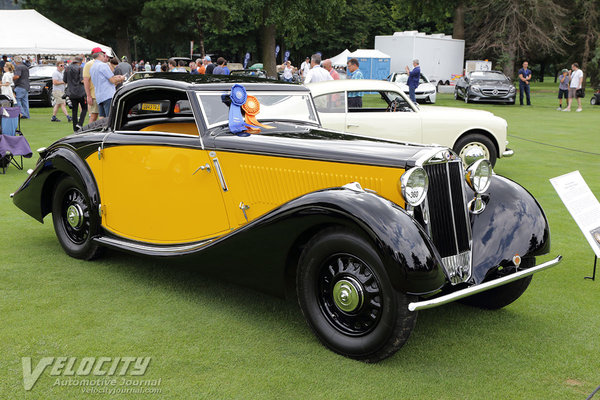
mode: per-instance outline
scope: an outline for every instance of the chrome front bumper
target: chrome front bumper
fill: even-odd
[[[416,302],[409,303],[408,308],[411,311],[433,308],[445,304],[479,293],[501,286],[520,279],[554,266],[561,262],[563,256],[559,255],[554,259],[533,267],[519,271],[513,274],[466,288],[452,293],[435,298]]]

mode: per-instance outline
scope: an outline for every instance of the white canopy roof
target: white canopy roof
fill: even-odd
[[[347,49],[346,48],[343,52],[331,58],[332,66],[335,67],[346,67],[348,58],[348,55],[352,53]]]
[[[357,49],[357,50],[353,52],[348,55],[349,57],[360,58],[391,58],[390,56],[378,50],[374,49]]]
[[[60,54],[68,55],[89,54],[94,47],[99,47],[109,55],[114,54],[111,48],[84,38],[73,33],[53,22],[34,10],[0,10],[0,53],[9,55]]]

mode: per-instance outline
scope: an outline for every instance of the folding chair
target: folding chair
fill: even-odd
[[[20,129],[20,107],[0,107],[0,165],[1,173],[5,175],[7,167],[11,164],[15,166],[18,170],[23,170],[23,157],[30,158],[32,154],[29,144],[23,135]]]

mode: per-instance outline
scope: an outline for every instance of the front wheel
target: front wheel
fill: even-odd
[[[500,309],[516,301],[525,291],[528,287],[532,279],[532,275],[499,287],[458,300],[461,302],[468,305],[485,309]],[[533,267],[535,264],[535,257],[524,257],[520,267],[524,269]],[[491,279],[499,277],[495,276]]]
[[[487,137],[481,134],[473,133],[474,134],[469,134],[459,139],[456,143],[453,149],[460,157],[465,165],[468,166],[480,158],[484,158],[490,161],[492,167],[495,166],[497,157],[496,153],[496,149],[492,141]]]
[[[297,291],[300,307],[309,326],[324,345],[335,352],[348,357],[366,362],[377,362],[394,354],[407,340],[415,325],[417,313],[408,311],[408,304],[413,298],[394,289],[380,257],[371,244],[362,237],[350,231],[339,228],[331,228],[321,232],[311,239],[301,254],[297,275]]]
[[[96,213],[92,208],[91,202],[82,186],[72,177],[67,177],[59,182],[54,193],[52,205],[52,215],[54,227],[57,237],[61,245],[67,254],[75,258],[90,260],[98,254],[99,246],[93,241],[92,237],[98,232],[99,226],[99,218]]]
[[[596,105],[597,103],[597,98],[594,96],[592,96],[590,100],[590,104],[592,105]]]

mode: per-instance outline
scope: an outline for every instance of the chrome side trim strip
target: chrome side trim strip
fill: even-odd
[[[203,241],[182,245],[158,245],[134,243],[109,237],[98,237],[93,240],[101,244],[135,252],[143,253],[147,253],[151,252],[156,254],[165,256],[174,255],[181,253],[185,253],[196,250],[215,240],[214,238],[208,239]]]
[[[432,308],[455,301],[456,300],[489,290],[517,280],[554,266],[561,262],[563,256],[559,255],[554,259],[528,269],[522,270],[507,276],[503,277],[477,285],[472,286],[452,293],[435,298],[416,302],[409,303],[408,308],[411,311],[415,311],[425,309]]]

